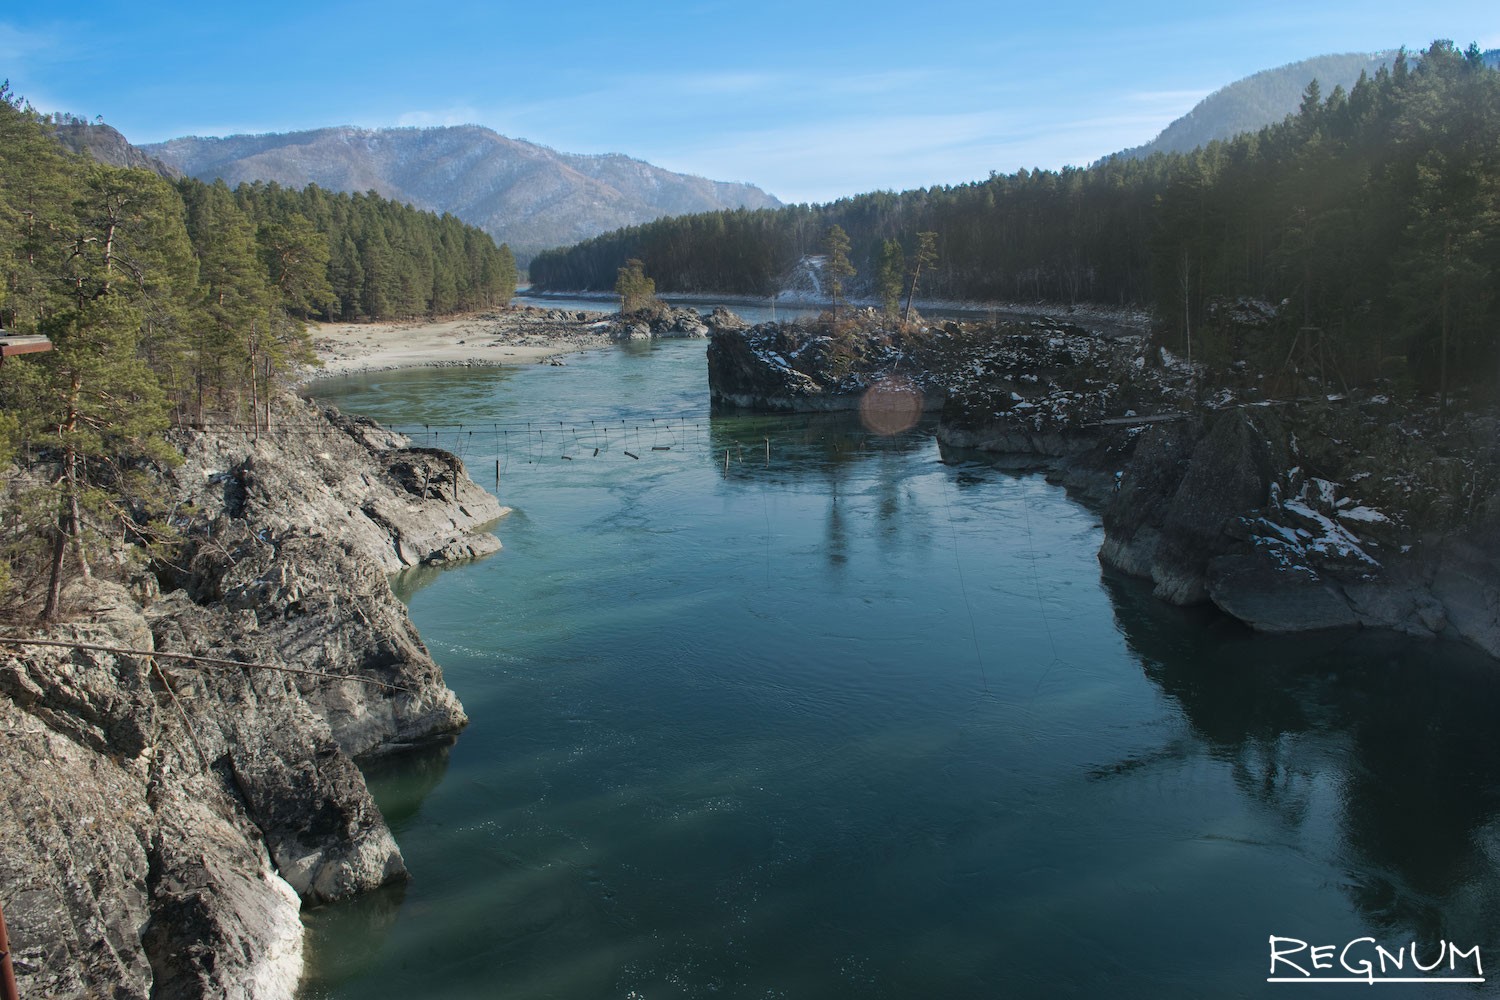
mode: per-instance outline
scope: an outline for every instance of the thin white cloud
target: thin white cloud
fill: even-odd
[[[992,171],[1007,173],[1023,168],[1059,169],[1065,166],[1084,166],[1104,156],[1148,141],[1191,106],[1191,100],[1144,102],[1128,94],[1063,118],[1006,107],[966,112],[849,117],[700,139],[692,146],[675,145],[646,152],[645,158],[673,169],[726,180],[749,180],[788,202],[823,202],[869,190],[898,190],[982,180]]]
[[[1207,89],[1197,88],[1193,89],[1140,91],[1123,94],[1124,99],[1131,102],[1158,105],[1167,104],[1193,106],[1214,91]]]
[[[21,29],[9,24],[0,22],[0,59],[8,63],[20,62],[34,56],[48,52],[57,48],[57,36],[51,32]]]
[[[132,132],[127,136],[133,143],[146,144],[182,137],[219,138],[237,135],[259,135],[300,130],[297,126],[279,122],[270,123],[261,121],[217,122],[206,120],[194,123],[178,124],[169,123],[163,128],[149,132]]]
[[[833,74],[815,82],[826,94],[854,97],[868,97],[912,91],[920,87],[925,87],[938,74],[935,70],[913,69],[885,71],[876,73],[841,75]]]
[[[481,123],[485,114],[472,106],[462,105],[442,109],[405,111],[397,116],[395,124],[402,127],[425,127],[448,126]]]
[[[787,79],[777,74],[762,72],[740,72],[724,71],[711,73],[693,73],[676,76],[655,76],[640,78],[637,85],[644,85],[655,89],[674,90],[683,94],[742,95],[770,91],[785,85]]]
[[[846,119],[794,125],[727,136],[687,148],[661,149],[653,162],[715,178],[749,180],[787,201],[825,201],[866,190],[915,187],[935,183],[954,183],[986,176],[1000,138],[1020,125],[1008,113],[984,112]]]

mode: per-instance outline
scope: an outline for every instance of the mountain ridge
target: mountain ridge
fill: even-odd
[[[750,183],[718,181],[676,173],[624,154],[574,154],[503,135],[482,125],[370,128],[334,126],[321,129],[216,138],[190,136],[140,146],[146,154],[201,180],[222,179],[231,186],[262,181],[300,188],[312,183],[334,191],[368,191],[438,213],[447,212],[482,228],[524,258],[548,247],[573,243],[600,233],[670,215],[721,209],[779,207],[782,202]]]
[[[1219,87],[1146,143],[1114,153],[1113,157],[1144,158],[1156,153],[1189,152],[1212,141],[1223,140],[1276,123],[1297,110],[1306,87],[1316,78],[1325,97],[1337,86],[1350,90],[1362,72],[1372,76],[1383,66],[1390,67],[1403,52],[1414,65],[1422,54],[1395,48],[1372,53],[1344,53],[1319,55],[1262,70]],[[1486,65],[1500,68],[1500,49],[1481,53]]]

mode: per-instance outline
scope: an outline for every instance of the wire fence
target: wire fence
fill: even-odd
[[[474,468],[470,474],[483,475],[476,463],[494,460],[499,475],[516,467],[587,461],[635,463],[676,456],[712,457],[726,468],[748,465],[770,465],[777,457],[833,454],[848,457],[911,445],[866,429],[853,413],[740,416],[717,419],[698,414],[640,414],[570,421],[499,420],[484,422],[356,424],[354,428],[377,440],[386,433],[391,443],[447,451]],[[270,432],[251,423],[223,423],[200,428],[203,433],[242,438],[248,443],[267,433],[332,441],[349,437],[350,425],[322,421],[277,424]]]

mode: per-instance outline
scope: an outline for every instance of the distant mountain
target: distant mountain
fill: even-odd
[[[1117,156],[1144,158],[1156,152],[1188,152],[1217,139],[1226,139],[1276,123],[1297,110],[1307,85],[1316,78],[1325,99],[1337,84],[1348,91],[1363,72],[1373,76],[1380,67],[1392,65],[1398,53],[1398,49],[1371,54],[1349,54],[1321,56],[1262,71],[1215,91],[1147,144],[1120,152]],[[1483,52],[1484,63],[1492,68],[1500,68],[1500,49]],[[1420,52],[1407,52],[1412,64],[1420,59]]]
[[[69,118],[53,124],[54,132],[60,143],[71,151],[88,155],[97,161],[111,166],[151,170],[168,179],[182,177],[182,172],[165,164],[129,143],[122,134],[109,125]]]
[[[185,137],[142,147],[146,152],[192,176],[209,181],[220,177],[230,185],[261,180],[299,188],[311,183],[336,191],[368,191],[435,212],[448,212],[509,244],[523,264],[540,249],[569,244],[612,230],[665,216],[740,207],[778,207],[780,201],[751,184],[719,182],[673,172],[621,155],[574,155],[506,137],[484,127],[472,126],[364,130],[345,126],[303,132],[220,138]]]
[[[1119,156],[1144,158],[1156,152],[1188,152],[1217,139],[1226,139],[1244,132],[1256,131],[1296,111],[1309,81],[1316,79],[1325,98],[1337,84],[1349,90],[1363,71],[1373,76],[1380,66],[1392,64],[1397,54],[1396,50],[1371,54],[1349,54],[1321,56],[1259,72],[1215,91],[1182,117],[1174,121],[1149,143],[1120,152]]]

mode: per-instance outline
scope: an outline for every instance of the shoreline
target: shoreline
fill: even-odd
[[[309,324],[309,338],[322,367],[304,367],[295,381],[300,389],[322,379],[419,367],[501,367],[548,363],[565,354],[608,346],[612,341],[607,313],[511,306],[500,309],[433,320],[408,320],[355,323]]]
[[[620,338],[610,310],[580,310],[515,303],[502,308],[437,319],[392,320],[367,323],[309,323],[309,338],[322,367],[304,366],[293,383],[299,390],[324,379],[422,367],[503,367],[555,363],[563,355],[610,346]],[[1120,332],[1139,333],[1146,323],[1142,315],[1133,311],[1081,305],[1077,307],[957,302],[918,300],[917,309],[981,313],[986,311],[1031,316],[1060,315]],[[693,309],[719,304],[726,306],[758,304],[766,300],[745,296],[671,295],[662,300]],[[589,293],[546,293],[527,293],[534,300],[588,297]],[[815,305],[811,297],[787,296],[778,299],[788,305]],[[601,297],[600,305],[613,305],[613,297]]]
[[[1152,314],[1137,307],[1114,306],[1092,302],[1069,303],[981,301],[917,298],[912,305],[919,315],[924,311],[937,314],[956,313],[981,317],[987,315],[1045,317],[1078,322],[1082,325],[1104,324],[1132,333],[1148,333]],[[735,306],[813,308],[828,309],[832,304],[827,298],[798,291],[784,291],[768,297],[731,293],[719,295],[700,292],[661,292],[658,297],[669,304],[694,308],[722,305],[731,309]],[[533,302],[560,301],[597,301],[613,306],[618,296],[594,290],[572,291],[528,291],[517,294]],[[846,305],[857,308],[881,308],[881,302],[876,298],[857,296],[843,300]]]

